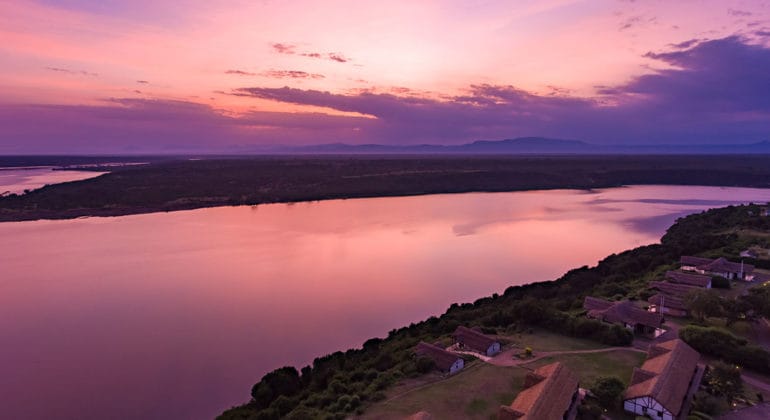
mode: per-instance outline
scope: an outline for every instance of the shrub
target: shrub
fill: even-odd
[[[688,325],[679,331],[679,337],[698,351],[724,360],[731,363],[754,370],[761,373],[770,373],[770,353],[755,345],[748,345],[745,339],[739,338],[728,332],[712,327],[701,327],[693,325]]]
[[[600,419],[603,413],[602,409],[598,406],[590,403],[579,405],[578,410],[578,417],[583,419],[590,420],[596,420]]]
[[[590,389],[602,406],[608,409],[614,409],[619,403],[622,394],[626,387],[622,380],[616,377],[598,377]]]
[[[257,404],[262,407],[267,407],[276,399],[281,395],[292,396],[298,393],[301,389],[302,385],[300,380],[299,373],[294,367],[286,366],[275,370],[265,375],[252,389],[252,397]]]
[[[742,393],[742,381],[740,369],[736,366],[717,361],[712,364],[705,377],[705,385],[709,393],[716,396],[724,396],[729,404],[736,397]]]

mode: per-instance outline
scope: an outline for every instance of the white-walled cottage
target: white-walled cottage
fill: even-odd
[[[464,360],[457,355],[437,346],[423,342],[419,342],[414,351],[416,355],[429,358],[433,361],[438,369],[443,372],[451,375],[464,368]]]
[[[501,345],[499,341],[482,333],[479,331],[462,326],[458,326],[458,327],[452,336],[460,349],[469,349],[487,356],[492,356],[501,351]]]
[[[665,342],[651,345],[648,351],[648,357],[640,369],[635,367],[630,384],[624,395],[624,410],[637,415],[646,416],[655,420],[678,420],[686,417],[690,401],[697,390],[703,373],[703,368],[697,364],[701,355],[679,338]]]

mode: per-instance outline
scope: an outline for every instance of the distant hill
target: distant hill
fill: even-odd
[[[681,144],[659,145],[599,145],[577,140],[556,139],[539,137],[523,137],[514,139],[494,140],[481,140],[459,145],[433,145],[429,144],[413,145],[395,145],[369,144],[355,145],[339,143],[292,147],[286,146],[271,146],[258,150],[262,153],[338,154],[509,154],[513,155],[542,154],[710,154],[770,154],[770,141],[745,144],[725,144],[709,145],[697,144],[689,145]]]

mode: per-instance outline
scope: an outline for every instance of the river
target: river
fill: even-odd
[[[0,195],[7,194],[21,194],[28,190],[34,190],[49,184],[53,184],[88,179],[104,174],[106,172],[69,170],[53,170],[53,167],[30,167],[26,168],[12,167],[0,167]]]
[[[123,419],[209,419],[231,406],[248,400],[251,386],[267,371],[289,364],[301,367],[317,356],[361,345],[368,338],[387,335],[388,331],[442,312],[453,302],[468,302],[515,285],[557,278],[570,268],[594,264],[608,254],[657,241],[668,226],[682,215],[734,203],[770,201],[770,190],[738,188],[663,186],[635,186],[591,191],[568,190],[416,196],[216,208],[107,218],[0,223],[0,412],[4,418]]]

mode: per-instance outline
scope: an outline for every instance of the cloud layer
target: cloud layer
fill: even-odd
[[[558,90],[546,95],[538,95],[510,86],[483,84],[472,85],[463,92],[451,95],[424,94],[409,89],[369,90],[341,93],[286,87],[240,87],[228,93],[243,98],[322,108],[349,115],[332,115],[321,113],[251,112],[235,115],[221,112],[209,106],[181,101],[112,99],[94,106],[38,105],[5,105],[0,110],[0,152],[71,152],[212,150],[219,151],[259,144],[306,144],[332,142],[403,144],[432,143],[456,144],[481,139],[498,139],[522,136],[544,136],[577,139],[603,144],[626,143],[744,143],[770,139],[770,49],[735,36],[714,40],[683,42],[669,50],[647,53],[649,58],[664,64],[667,68],[637,77],[622,85],[601,88],[595,97],[577,97]],[[271,71],[271,78],[307,78],[316,76],[300,71],[276,71]],[[227,73],[242,74],[234,70]]]

